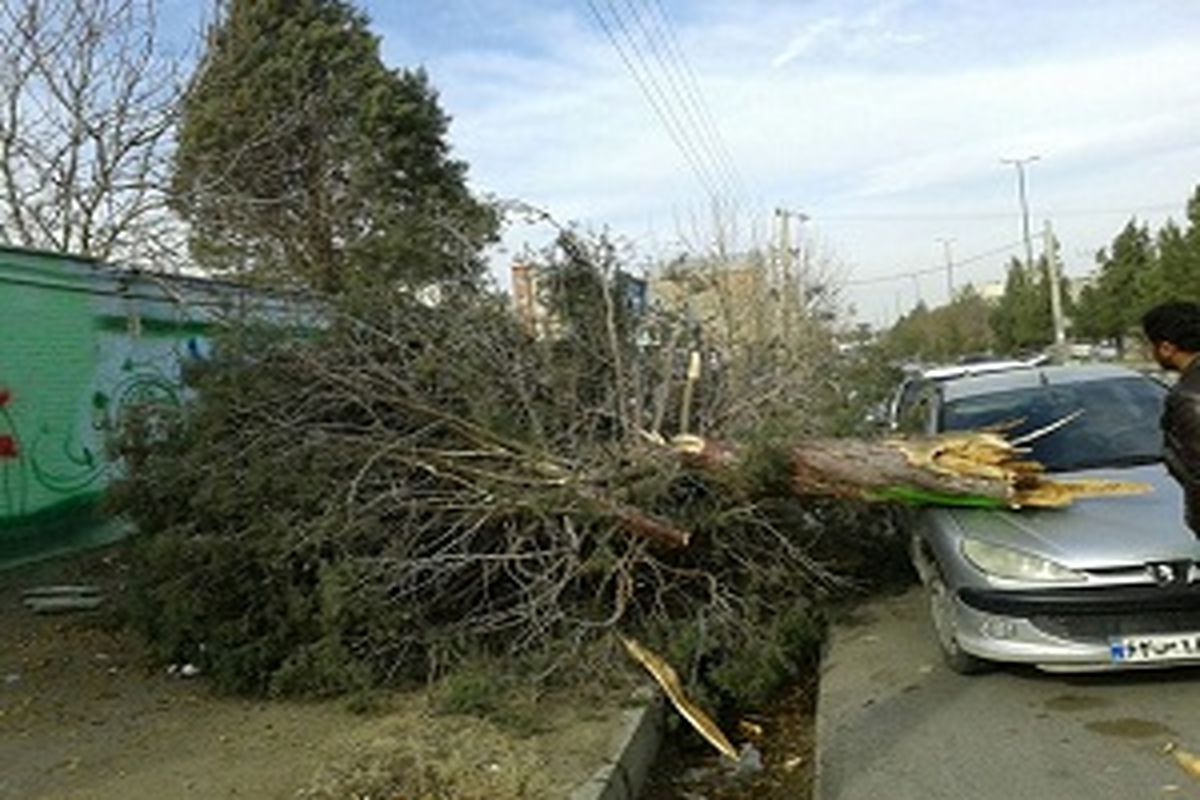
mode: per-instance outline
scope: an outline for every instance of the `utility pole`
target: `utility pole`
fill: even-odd
[[[790,337],[793,302],[797,305],[803,317],[807,304],[807,276],[805,272],[805,265],[802,258],[799,279],[795,279],[794,260],[798,249],[792,249],[790,221],[794,216],[798,224],[802,224],[810,218],[804,213],[779,207],[774,210],[780,226],[780,261],[782,273],[781,287],[784,335]]]
[[[1026,265],[1028,269],[1033,269],[1033,254],[1029,218],[1029,210],[1027,196],[1025,166],[1040,159],[1040,155],[1035,154],[1019,158],[1001,158],[1002,163],[1013,165],[1017,169],[1019,199],[1021,208],[1023,236],[1026,258]]]
[[[952,245],[956,240],[952,237],[939,237],[935,240],[942,244],[946,264],[947,286],[948,293],[947,298],[947,303],[953,303],[954,299],[954,279],[953,272],[954,266],[952,250]]]
[[[1050,221],[1046,220],[1044,224],[1044,251],[1049,284],[1054,336],[1054,343],[1053,347],[1055,356],[1059,361],[1065,360],[1066,353],[1065,321],[1063,316],[1060,277],[1060,268],[1058,254],[1058,242],[1054,235]]]
[[[790,332],[791,273],[790,215],[784,208],[776,208],[775,212],[779,225],[779,265],[780,277],[777,289],[779,299],[780,327],[784,340],[788,339]]]

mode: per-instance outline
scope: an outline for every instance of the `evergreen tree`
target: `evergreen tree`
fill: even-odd
[[[1173,300],[1192,299],[1200,296],[1200,186],[1187,203],[1186,221],[1182,227],[1173,220],[1168,220],[1154,236],[1151,251],[1151,264],[1147,274],[1139,284],[1140,293],[1139,308],[1143,311],[1157,304]]]
[[[991,325],[996,337],[998,348],[1002,353],[1011,354],[1046,346],[1053,341],[1053,325],[1049,295],[1048,283],[1045,278],[1044,259],[1031,270],[1014,258],[1009,265],[1003,297],[990,316]]]
[[[1168,220],[1155,236],[1155,247],[1157,258],[1155,281],[1151,287],[1155,290],[1144,298],[1143,306],[1151,306],[1168,300],[1200,296],[1200,252],[1193,248],[1188,240],[1187,231],[1172,220]]]
[[[995,341],[988,323],[988,306],[972,286],[967,286],[947,305],[931,310],[922,303],[896,323],[885,339],[883,348],[892,358],[918,358],[924,361],[954,361],[964,356],[988,353],[993,349]]]
[[[1084,290],[1079,306],[1075,313],[1075,330],[1081,337],[1107,340],[1122,348],[1125,334],[1137,325],[1142,313],[1165,289],[1158,271],[1154,242],[1147,227],[1132,219],[1117,236],[1109,249],[1103,249],[1095,256],[1100,270],[1094,285]]]
[[[172,184],[175,208],[190,225],[193,256],[200,265],[284,285],[305,286],[336,295],[365,281],[420,285],[435,281],[471,281],[483,272],[479,250],[496,235],[497,217],[491,208],[472,197],[466,186],[466,165],[450,157],[446,136],[448,121],[424,72],[389,70],[380,60],[378,39],[369,32],[367,17],[342,0],[232,0],[208,38],[207,50],[185,98]]]
[[[1164,284],[1169,288],[1162,300],[1181,299],[1195,299],[1200,297],[1200,186],[1197,186],[1186,207],[1186,227],[1180,228],[1171,220],[1159,233],[1159,252]]]

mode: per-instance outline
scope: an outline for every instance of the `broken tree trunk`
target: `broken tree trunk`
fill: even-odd
[[[1047,477],[1041,465],[1027,458],[1028,451],[996,431],[954,432],[938,436],[874,441],[851,439],[816,439],[801,441],[790,448],[793,490],[801,496],[820,496],[929,505],[1004,508],[1061,508],[1083,498],[1144,494],[1151,490],[1146,484],[1099,480],[1057,480]],[[726,467],[737,461],[737,450],[693,437],[677,437],[671,444],[692,463],[712,470]]]
[[[798,494],[809,496],[827,496],[855,499],[877,497],[881,499],[903,499],[906,494],[927,494],[952,498],[978,498],[981,502],[999,505],[1007,503],[1009,487],[1005,482],[968,475],[940,472],[914,464],[902,449],[894,444],[848,439],[807,440],[792,449],[793,487]]]

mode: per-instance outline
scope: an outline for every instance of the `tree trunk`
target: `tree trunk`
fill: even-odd
[[[1100,480],[1057,481],[1046,476],[1041,465],[1026,458],[1026,450],[994,431],[950,433],[929,437],[875,441],[852,439],[809,439],[789,446],[793,492],[804,497],[820,496],[875,501],[899,501],[913,504],[1002,508],[1063,508],[1080,499],[1143,494],[1152,490],[1147,484]],[[728,469],[740,461],[737,449],[693,436],[678,436],[671,443],[689,464],[707,470]],[[1069,419],[1056,423],[1055,428],[1067,423]]]
[[[1003,481],[949,473],[914,465],[899,446],[888,442],[847,439],[824,439],[801,442],[792,451],[793,487],[797,494],[804,496],[827,496],[847,498],[886,497],[888,493],[900,487],[941,495],[993,499],[999,504],[1010,502],[1010,483]]]

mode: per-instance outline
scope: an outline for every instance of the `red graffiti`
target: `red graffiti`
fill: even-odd
[[[16,440],[13,436],[6,434],[0,434],[0,459],[14,459],[18,457],[18,448]]]
[[[5,388],[0,388],[0,408],[3,408],[7,405],[11,398],[11,393],[9,389]]]

